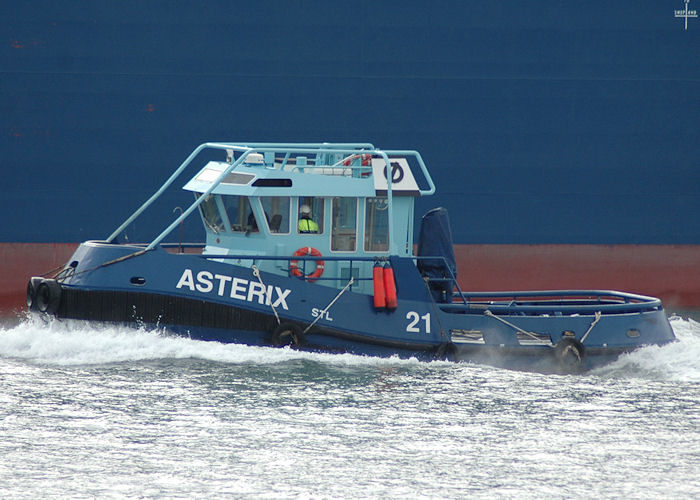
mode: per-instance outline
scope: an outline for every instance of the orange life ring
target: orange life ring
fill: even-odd
[[[308,256],[321,257],[322,255],[319,250],[308,246],[306,247],[302,247],[295,251],[293,255],[295,257],[303,257]],[[313,273],[311,273],[305,276],[309,282],[313,282],[323,275],[325,264],[324,260],[316,260],[316,268]],[[298,260],[292,259],[290,262],[290,271],[293,276],[300,277],[304,276],[303,272],[299,269],[299,264]]]

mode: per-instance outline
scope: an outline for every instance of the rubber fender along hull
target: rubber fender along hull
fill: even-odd
[[[386,356],[415,357],[427,360],[435,359],[434,353],[438,346],[425,344],[376,339],[367,336],[327,328],[316,325],[306,333],[307,323],[281,318],[280,325],[272,313],[262,313],[248,309],[203,300],[142,292],[130,292],[87,290],[64,286],[61,293],[61,302],[54,315],[58,318],[131,325],[161,327],[186,336],[192,339],[252,345],[275,346],[288,346],[309,350]]]

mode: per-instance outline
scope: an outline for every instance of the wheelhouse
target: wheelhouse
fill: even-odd
[[[390,255],[409,256],[413,254],[414,197],[434,193],[434,186],[419,154],[414,151],[379,151],[370,144],[314,144],[310,145],[234,144],[209,143],[199,147],[226,151],[225,160],[207,162],[183,188],[194,194],[195,202],[180,218],[186,217],[195,207],[199,211],[206,235],[203,254],[220,261],[245,266],[255,265],[263,271],[284,275],[288,274],[329,286],[342,287],[350,277],[369,276],[375,260],[387,259]],[[353,290],[370,292],[370,283],[355,282]],[[196,150],[181,167],[182,170],[196,155]],[[387,183],[387,172],[391,172],[392,182]],[[163,234],[174,228],[177,220]]]

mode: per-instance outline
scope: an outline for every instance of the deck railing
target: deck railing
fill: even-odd
[[[196,256],[204,259],[252,261],[254,265],[259,261],[267,261],[286,262],[288,266],[287,271],[291,269],[291,262],[294,261],[298,262],[298,268],[302,275],[296,278],[305,281],[319,282],[338,281],[349,281],[351,276],[347,276],[333,275],[324,273],[323,275],[316,278],[310,277],[309,274],[313,272],[313,268],[307,270],[307,263],[320,261],[329,262],[340,262],[347,263],[351,274],[356,270],[361,273],[364,266],[354,267],[353,264],[359,262],[375,262],[383,260],[374,257],[360,256],[355,257],[341,256],[290,256],[253,255],[247,254],[236,255],[220,254],[201,254]],[[367,275],[352,276],[354,282],[363,281],[371,281],[373,278],[371,274]],[[350,285],[350,291],[353,285]]]
[[[603,290],[568,290],[522,291],[474,292],[464,292],[460,287],[455,276],[443,256],[423,256],[414,258],[418,260],[443,261],[447,276],[440,278],[426,278],[429,284],[454,283],[454,290],[447,302],[438,304],[442,311],[454,313],[476,313],[488,310],[494,313],[522,315],[538,315],[547,314],[558,315],[599,312],[605,314],[660,310],[662,306],[660,299],[631,293]]]

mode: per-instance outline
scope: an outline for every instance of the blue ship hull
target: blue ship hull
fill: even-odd
[[[0,139],[4,192],[0,200],[1,242],[72,243],[105,236],[102,232],[145,199],[168,165],[176,163],[201,137],[293,141],[355,141],[370,138],[390,147],[412,144],[432,163],[440,204],[451,212],[456,244],[700,244],[697,160],[700,156],[697,125],[700,121],[700,19],[675,17],[684,0],[596,2],[575,5],[546,2],[396,2],[370,0],[336,3],[313,1],[292,8],[277,1],[181,3],[167,7],[155,2],[98,2],[67,4],[8,3],[1,9],[0,26],[5,43],[0,51]],[[146,241],[157,228],[145,220],[130,234],[132,241]],[[165,211],[182,204],[174,196],[162,203]],[[420,203],[417,214],[430,208]]]

